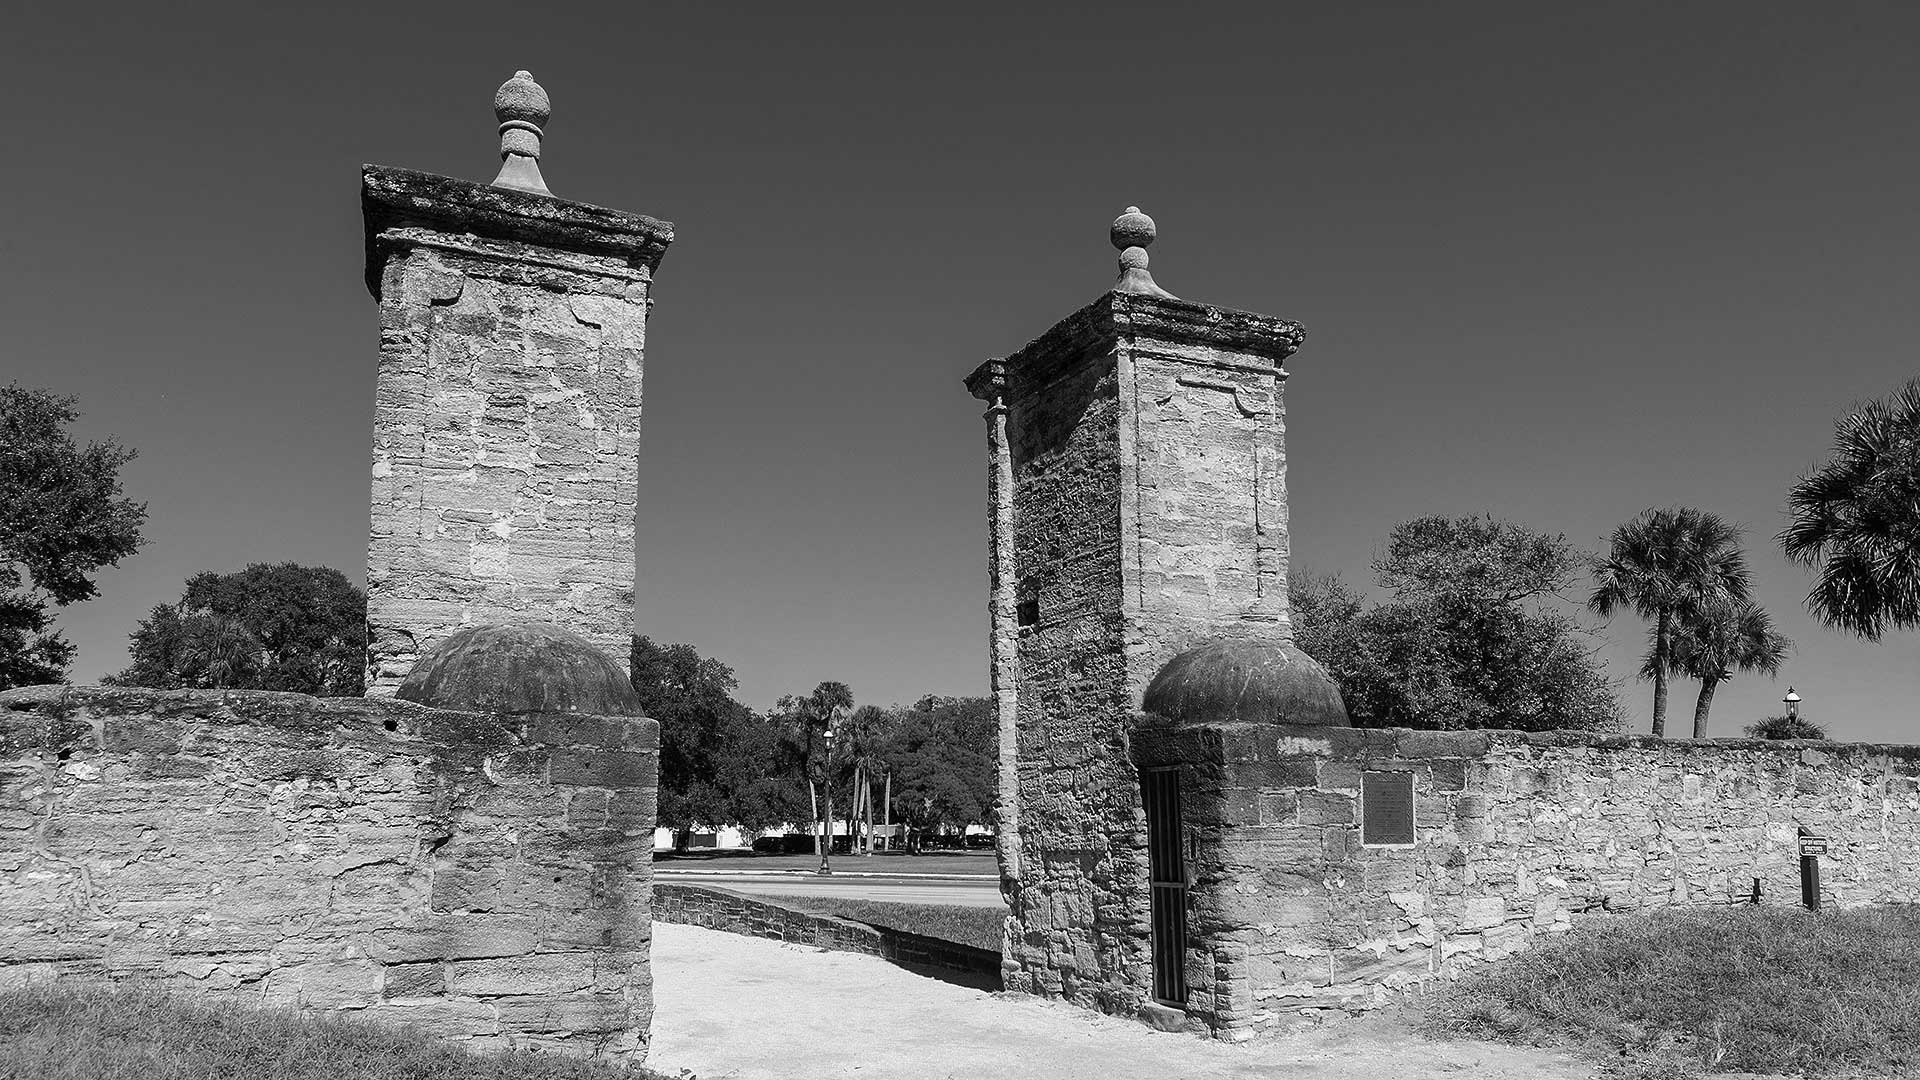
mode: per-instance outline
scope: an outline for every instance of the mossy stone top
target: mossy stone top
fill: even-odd
[[[397,691],[399,698],[436,708],[474,712],[514,714],[560,712],[618,716],[641,716],[643,710],[626,672],[612,658],[583,637],[557,626],[533,623],[472,627],[455,633],[421,657]]]
[[[1149,685],[1143,699],[1143,710],[1187,726],[1214,723],[1263,723],[1347,727],[1351,724],[1338,687],[1322,666],[1289,643],[1215,639],[1185,651],[1164,665]]]

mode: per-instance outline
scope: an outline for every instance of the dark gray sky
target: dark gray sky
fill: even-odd
[[[1781,680],[1738,678],[1717,699],[1720,733],[1775,710],[1790,681],[1840,737],[1919,741],[1920,640],[1908,633],[1874,646],[1817,627],[1801,607],[1810,580],[1772,544],[1787,486],[1824,453],[1835,416],[1920,370],[1916,17],[1907,5],[1152,5],[804,6],[620,4],[580,17],[535,4],[234,5],[151,6],[109,18],[86,4],[29,5],[11,16],[0,56],[11,124],[0,254],[1,377],[79,396],[86,435],[116,434],[142,453],[125,480],[151,510],[148,548],[101,579],[102,598],[64,613],[82,681],[119,668],[133,622],[197,571],[288,559],[337,566],[363,581],[376,312],[362,285],[357,166],[367,161],[488,180],[497,166],[490,96],[514,68],[529,68],[554,98],[543,169],[557,194],[674,220],[680,234],[659,275],[647,357],[638,545],[640,630],[731,662],[751,703],[843,678],[864,702],[985,691],[985,435],[960,380],[981,358],[1010,351],[1107,288],[1114,272],[1106,225],[1129,202],[1157,218],[1156,278],[1181,297],[1301,319],[1310,334],[1288,384],[1294,568],[1360,578],[1394,522],[1429,513],[1492,512],[1591,546],[1645,506],[1690,503],[1745,523],[1760,598],[1800,647]],[[1630,674],[1643,627],[1626,618],[1611,626],[1613,671]],[[1630,681],[1623,694],[1644,729],[1649,693]]]

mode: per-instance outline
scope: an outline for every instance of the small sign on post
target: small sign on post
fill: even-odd
[[[1827,852],[1828,838],[1808,833],[1803,830],[1799,836],[1799,856],[1803,903],[1808,910],[1818,913],[1821,909],[1821,894],[1819,857]]]

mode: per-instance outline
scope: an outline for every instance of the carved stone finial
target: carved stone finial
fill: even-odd
[[[544,125],[550,117],[551,105],[547,92],[534,80],[528,71],[519,70],[497,90],[494,104],[501,138],[500,152],[503,164],[492,185],[551,196],[538,165]]]
[[[1132,294],[1178,299],[1155,283],[1148,269],[1149,259],[1146,249],[1156,238],[1155,222],[1136,206],[1129,206],[1113,223],[1110,230],[1110,241],[1121,253],[1119,259],[1120,276],[1114,291]]]

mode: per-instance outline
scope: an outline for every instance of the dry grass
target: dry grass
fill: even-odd
[[[665,1080],[656,1073],[625,1071],[548,1054],[471,1054],[431,1036],[392,1026],[209,1001],[190,996],[97,985],[59,986],[0,992],[0,1080],[483,1080]]]
[[[1796,1072],[1809,1076],[1920,1076],[1920,907],[1904,906],[1815,913],[1786,908],[1733,908],[1600,918],[1439,990],[1426,1005],[1421,1027],[1429,1034],[1455,1034],[1517,1042],[1573,1041],[1608,1059],[1616,1075],[1646,1077],[1698,1075],[1701,1071]]]

